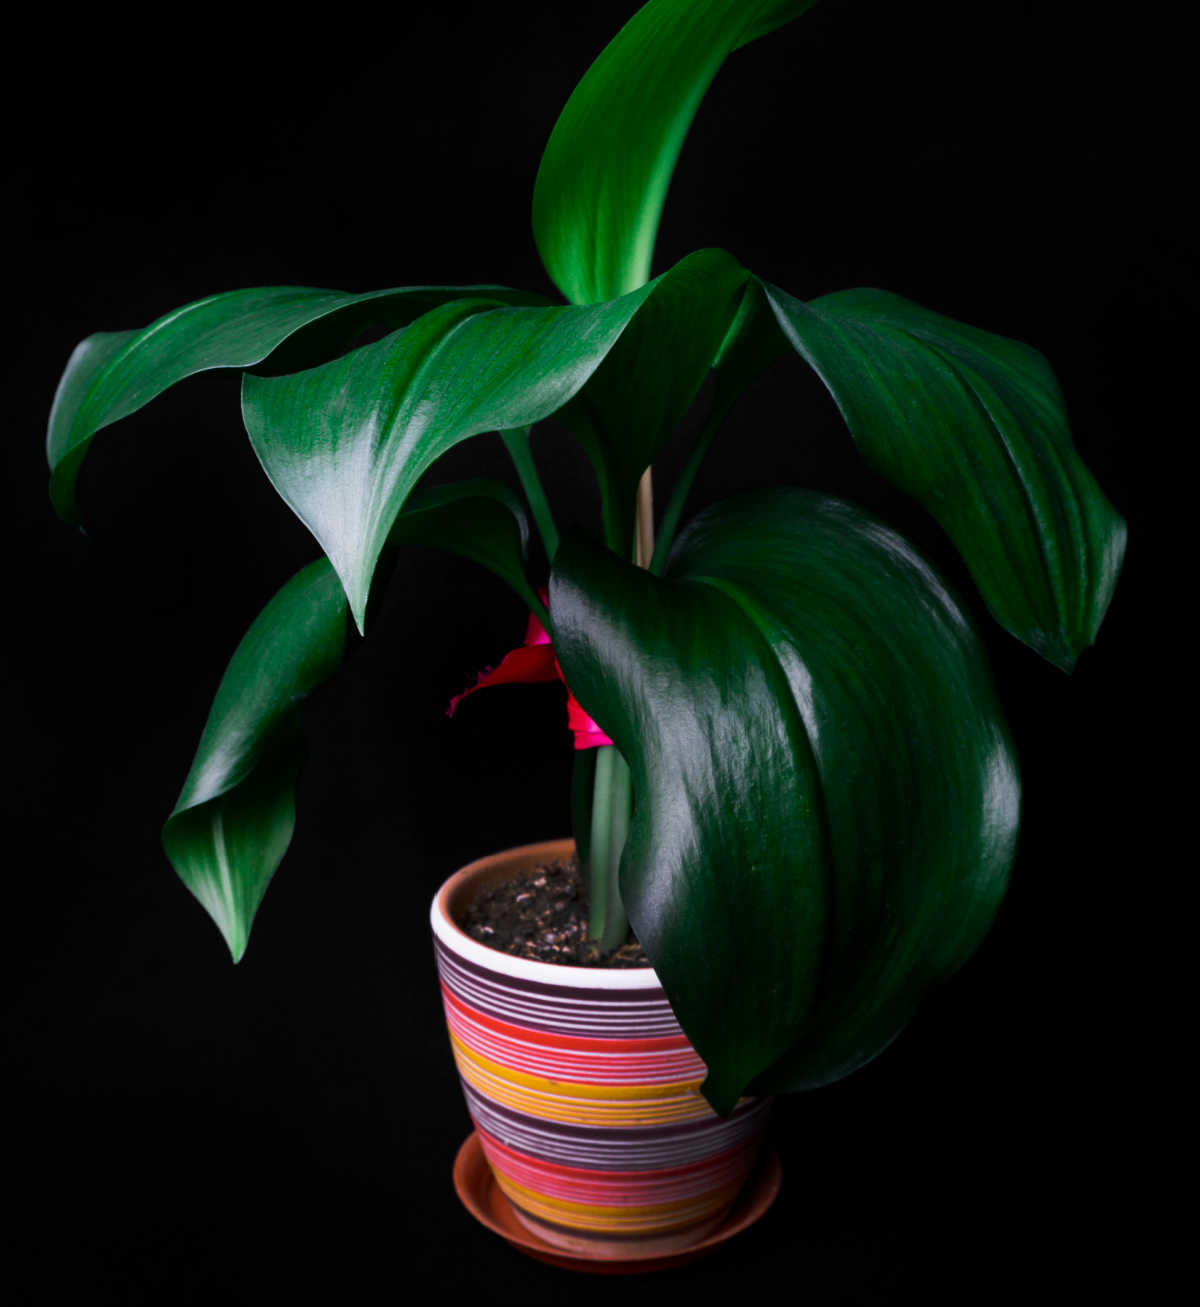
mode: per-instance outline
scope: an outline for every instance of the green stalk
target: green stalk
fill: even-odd
[[[699,469],[717,432],[736,399],[736,394],[721,398],[719,393],[675,485],[660,528],[658,540],[648,568],[653,575],[661,575],[671,546],[674,540],[685,503]]]
[[[601,474],[599,480],[601,491],[603,532],[605,545],[620,555],[628,548],[628,517],[622,511],[618,498],[612,491],[605,476]]]
[[[606,953],[619,946],[628,938],[629,924],[620,893],[619,870],[632,812],[632,785],[629,767],[615,747],[607,746],[596,750],[587,866],[590,885],[589,937]],[[638,485],[636,519],[632,551],[637,565],[646,567],[654,548],[653,502],[651,469],[647,468]]]
[[[614,746],[605,746],[597,750],[590,842],[590,899],[589,936],[605,953],[619,946],[628,938],[629,923],[623,908],[618,877],[621,855],[628,830],[631,804],[631,780],[629,768]]]
[[[586,751],[588,756],[576,756],[572,802],[579,856],[590,880],[589,935],[605,953],[621,945],[628,937],[629,927],[619,890],[619,865],[629,825],[631,805],[631,778],[627,765],[613,746]],[[559,536],[541,480],[532,457],[528,427],[500,432],[524,491],[550,564],[558,550]],[[640,563],[648,550],[647,539],[652,543],[652,518],[648,530],[642,519],[644,502],[649,503],[649,470],[639,490],[639,542],[635,547]],[[606,538],[616,534],[615,522],[609,508],[610,496],[605,496]],[[550,618],[540,603],[535,611],[549,630]],[[586,816],[590,791],[590,821]]]
[[[521,485],[524,491],[549,562],[552,564],[559,544],[559,536],[543,486],[532,457],[529,434],[529,428],[518,428],[500,432],[502,439],[515,467]]]
[[[615,493],[608,460],[601,440],[584,406],[580,403],[572,406],[569,424],[592,465],[597,481],[601,502],[603,536],[605,544],[615,552],[621,553],[626,547],[627,518],[620,497]]]

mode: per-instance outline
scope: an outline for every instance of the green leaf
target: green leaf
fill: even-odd
[[[562,543],[550,583],[554,647],[569,686],[627,759],[634,777],[634,815],[620,875],[624,904],[683,1026],[710,1069],[704,1091],[718,1111],[728,1111],[746,1087],[801,1088],[829,1082],[871,1058],[901,1029],[922,992],[970,956],[994,916],[1011,865],[1020,803],[1016,769],[983,650],[964,612],[924,561],[894,532],[847,503],[786,489],[731,501],[704,512],[680,536],[663,580],[576,540]]]
[[[183,790],[163,832],[164,847],[177,872],[221,929],[235,962],[242,957],[256,910],[289,844],[294,822],[294,787],[303,748],[297,719],[300,701],[340,669],[344,654],[347,605],[341,583],[327,560],[321,558],[289,581],[261,612],[237,648],[221,682]],[[543,611],[540,599],[524,577],[523,560],[529,532],[518,496],[500,482],[481,479],[417,492],[395,523],[388,547],[412,544],[444,548],[477,561],[507,581],[528,605]]]
[[[698,392],[738,311],[748,272],[726,252],[712,249],[688,255],[655,282],[653,292],[582,390],[561,415],[587,451],[599,478],[609,539],[625,542],[631,537],[637,482],[668,441]]]
[[[58,514],[70,522],[80,520],[75,491],[79,470],[95,433],[135,411],[179,381],[207,369],[255,366],[282,348],[293,367],[341,352],[363,328],[375,322],[399,327],[448,300],[485,295],[498,303],[544,303],[541,297],[494,287],[415,287],[356,294],[288,286],[246,289],[214,295],[179,308],[141,330],[93,334],[77,346],[58,385],[48,426],[47,453],[51,471],[51,497]]]
[[[294,822],[294,786],[301,753],[297,717],[299,702],[337,671],[343,658],[347,609],[340,583],[325,559],[320,559],[296,575],[268,603],[242,639],[222,679],[183,790],[163,830],[164,847],[176,871],[220,928],[235,962],[243,955],[253,918],[270,881],[289,844]]]
[[[243,418],[258,457],[276,489],[311,530],[341,577],[357,623],[362,630],[371,582],[379,556],[404,501],[426,469],[457,443],[481,432],[527,427],[562,408],[592,375],[659,283],[652,283],[617,301],[589,307],[495,308],[485,300],[461,301],[433,310],[407,328],[321,367],[283,377],[243,379]]]
[[[534,186],[532,227],[544,267],[567,299],[579,303],[602,302],[622,295],[647,282],[663,203],[683,141],[706,90],[729,53],[804,13],[816,0],[652,0],[635,14],[593,63],[572,93],[549,138]]]
[[[791,343],[783,334],[767,301],[763,284],[753,276],[745,286],[736,312],[714,361],[716,395],[714,399],[714,410],[726,411],[765,372],[775,363],[793,353]]]
[[[415,544],[445,549],[477,562],[504,580],[530,609],[545,611],[536,591],[529,583],[525,570],[530,530],[520,498],[501,482],[482,478],[414,492],[393,525],[388,540],[388,545]]]
[[[1081,651],[1093,642],[1112,595],[1124,554],[1125,526],[1074,449],[1060,389],[1044,356],[1026,345],[954,321],[887,292],[866,289],[840,292],[805,303],[767,285],[764,291],[784,335],[826,383],[870,467],[922,503],[955,542],[992,614],[1005,628],[1055,664],[1069,671]]]

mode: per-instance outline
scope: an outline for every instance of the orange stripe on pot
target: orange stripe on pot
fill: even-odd
[[[536,1091],[574,1099],[631,1100],[652,1100],[694,1094],[698,1089],[702,1079],[698,1078],[677,1082],[616,1084],[590,1082],[574,1082],[563,1079],[534,1076],[488,1058],[470,1048],[452,1033],[451,1040],[455,1054],[483,1070],[513,1084]]]
[[[565,1096],[560,1089],[533,1090],[482,1071],[464,1057],[458,1060],[459,1073],[466,1082],[493,1102],[537,1119],[610,1128],[623,1128],[656,1125],[705,1119],[712,1114],[706,1102],[697,1095],[683,1095],[659,1099],[607,1099],[601,1096],[577,1099]]]

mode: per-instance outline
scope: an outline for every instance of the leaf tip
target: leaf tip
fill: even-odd
[[[728,1117],[737,1106],[741,1093],[728,1078],[721,1078],[717,1073],[710,1071],[700,1086],[700,1092],[718,1116]]]
[[[209,894],[202,894],[193,889],[194,893],[218,929],[229,951],[232,963],[235,965],[241,961],[247,948],[249,933],[249,924],[242,918],[241,914],[233,910],[231,905]]]
[[[1067,638],[1058,635],[1054,635],[1036,640],[1031,639],[1026,642],[1043,658],[1068,676],[1073,674],[1080,654],[1087,644],[1078,647]]]
[[[72,478],[62,473],[61,464],[52,470],[49,483],[49,496],[53,510],[60,520],[69,526],[75,527],[83,525],[83,516],[80,510]]]
[[[369,580],[365,585],[347,581],[346,577],[338,573],[348,609],[359,636],[365,638],[369,596]]]

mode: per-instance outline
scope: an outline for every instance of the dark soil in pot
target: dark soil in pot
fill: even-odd
[[[621,968],[647,967],[651,964],[635,939],[605,955],[586,937],[589,907],[588,888],[577,859],[560,860],[481,888],[459,923],[466,935],[487,946],[520,957],[553,964]]]

